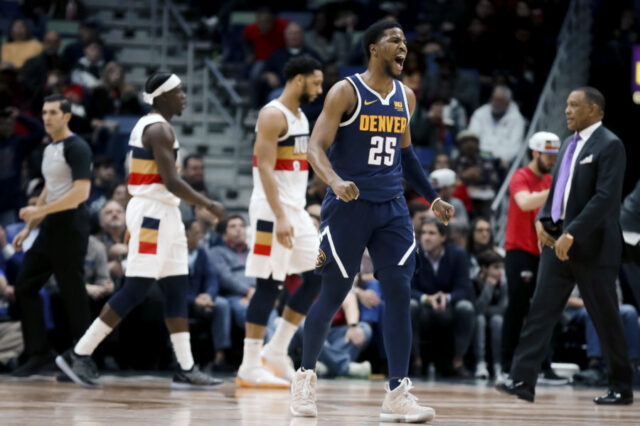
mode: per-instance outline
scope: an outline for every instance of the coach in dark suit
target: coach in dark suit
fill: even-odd
[[[575,132],[563,144],[553,174],[553,182],[546,202],[539,212],[535,223],[539,244],[543,245],[536,287],[531,307],[514,356],[511,372],[513,383],[498,385],[499,389],[533,403],[539,367],[546,353],[554,327],[560,317],[576,282],[582,295],[586,308],[595,326],[609,371],[609,392],[593,400],[597,404],[629,404],[633,402],[631,365],[618,309],[615,281],[620,266],[623,242],[619,220],[622,188],[626,158],[623,144],[617,136],[603,126],[601,122],[604,115],[604,97],[597,89],[585,87],[570,92],[565,112],[568,128]]]

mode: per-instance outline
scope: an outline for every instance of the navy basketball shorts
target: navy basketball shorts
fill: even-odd
[[[329,265],[335,262],[344,278],[354,277],[359,271],[364,249],[368,248],[376,271],[394,265],[402,266],[409,261],[416,248],[416,243],[412,224],[404,197],[398,197],[386,202],[373,202],[361,199],[347,202],[338,199],[331,191],[323,200],[321,216],[320,232],[321,242],[316,264],[316,273],[320,274]]]

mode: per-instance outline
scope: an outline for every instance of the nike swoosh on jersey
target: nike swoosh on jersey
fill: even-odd
[[[376,102],[378,100],[376,99],[374,100],[369,101],[365,100],[364,103],[365,105],[369,105]]]

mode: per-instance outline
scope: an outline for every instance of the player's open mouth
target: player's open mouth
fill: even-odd
[[[405,56],[399,55],[395,57],[395,60],[394,60],[399,69],[401,70],[403,69],[403,65],[405,60]]]

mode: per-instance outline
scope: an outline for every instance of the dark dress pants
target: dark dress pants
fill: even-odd
[[[511,373],[514,383],[524,381],[535,386],[541,362],[544,358],[555,326],[561,317],[574,285],[577,283],[587,311],[592,319],[602,346],[603,356],[608,368],[609,384],[612,390],[619,392],[631,391],[632,373],[628,350],[619,313],[619,306],[616,292],[615,283],[618,271],[617,267],[600,268],[590,265],[575,263],[570,260],[565,262],[559,260],[552,249],[544,246],[541,258],[536,287],[530,310],[514,355]]]
[[[86,208],[82,205],[76,209],[72,209],[48,215],[41,224],[39,234],[30,250],[25,253],[16,284],[16,301],[19,307],[25,346],[25,354],[29,356],[46,353],[47,349],[46,334],[42,303],[39,292],[53,272],[59,287],[60,293],[69,322],[70,336],[74,341],[80,338],[90,323],[89,302],[85,287],[83,267],[88,243],[89,231],[89,218]]]

